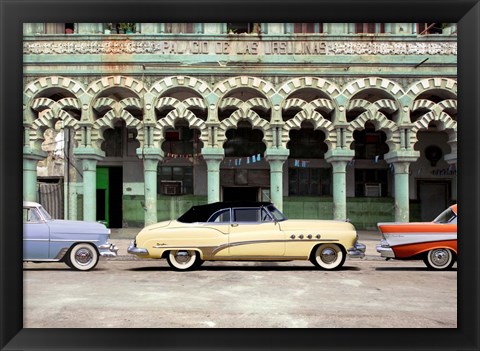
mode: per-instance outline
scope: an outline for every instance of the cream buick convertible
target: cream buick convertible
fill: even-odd
[[[354,226],[348,222],[332,220],[288,220],[272,203],[264,202],[241,203],[237,202],[218,202],[206,205],[194,206],[176,220],[160,222],[146,227],[139,232],[128,248],[128,253],[144,258],[166,258],[170,266],[176,270],[191,270],[197,268],[205,261],[276,261],[309,260],[318,268],[328,270],[337,269],[343,265],[347,255],[354,258],[364,258],[365,245],[358,243],[358,237]]]

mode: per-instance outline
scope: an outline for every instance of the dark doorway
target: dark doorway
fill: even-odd
[[[421,221],[431,221],[449,205],[451,181],[440,181],[418,180],[418,192],[421,205]]]
[[[122,167],[97,167],[97,220],[106,223],[107,227],[112,228],[122,228],[123,216],[122,212],[123,194],[123,171]]]
[[[258,187],[223,187],[223,201],[258,201],[258,197],[259,189]]]
[[[123,213],[122,209],[123,205],[123,167],[111,167],[109,174],[109,181],[110,185],[109,200],[110,204],[109,209],[110,228],[122,228],[123,218]]]

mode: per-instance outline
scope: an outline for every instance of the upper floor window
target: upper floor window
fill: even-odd
[[[45,23],[45,34],[70,34],[74,33],[74,23]]]
[[[383,23],[355,23],[355,32],[356,34],[369,33],[385,33],[385,24]]]
[[[261,24],[259,23],[227,23],[227,33],[230,34],[254,33],[260,34],[261,30]]]
[[[294,33],[323,33],[323,23],[294,23]]]
[[[442,23],[417,23],[417,32],[419,35],[432,34],[442,34],[443,30],[442,25]]]
[[[185,33],[194,33],[194,24],[192,23],[165,23],[165,33],[172,33],[176,34]]]

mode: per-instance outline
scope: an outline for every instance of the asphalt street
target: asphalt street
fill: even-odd
[[[206,262],[200,269],[190,272],[173,272],[165,260],[139,259],[126,253],[126,247],[135,233],[124,231],[111,234],[111,241],[119,246],[119,257],[110,259],[102,259],[95,270],[88,272],[72,271],[63,263],[40,264],[24,263],[24,327],[31,328],[238,328],[457,328],[457,269],[441,272],[427,270],[422,261],[385,261],[374,251],[380,235],[375,232],[360,232],[360,241],[367,245],[366,257],[362,259],[347,259],[344,267],[337,271],[320,271],[307,261],[277,262]]]

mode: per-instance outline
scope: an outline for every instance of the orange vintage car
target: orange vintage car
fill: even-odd
[[[403,260],[420,259],[424,261],[429,269],[443,270],[451,268],[455,262],[457,257],[457,217],[458,215],[457,204],[449,207],[431,222],[401,223],[378,223],[377,225],[382,235],[382,239],[376,248],[381,255],[387,259],[399,259]]]

